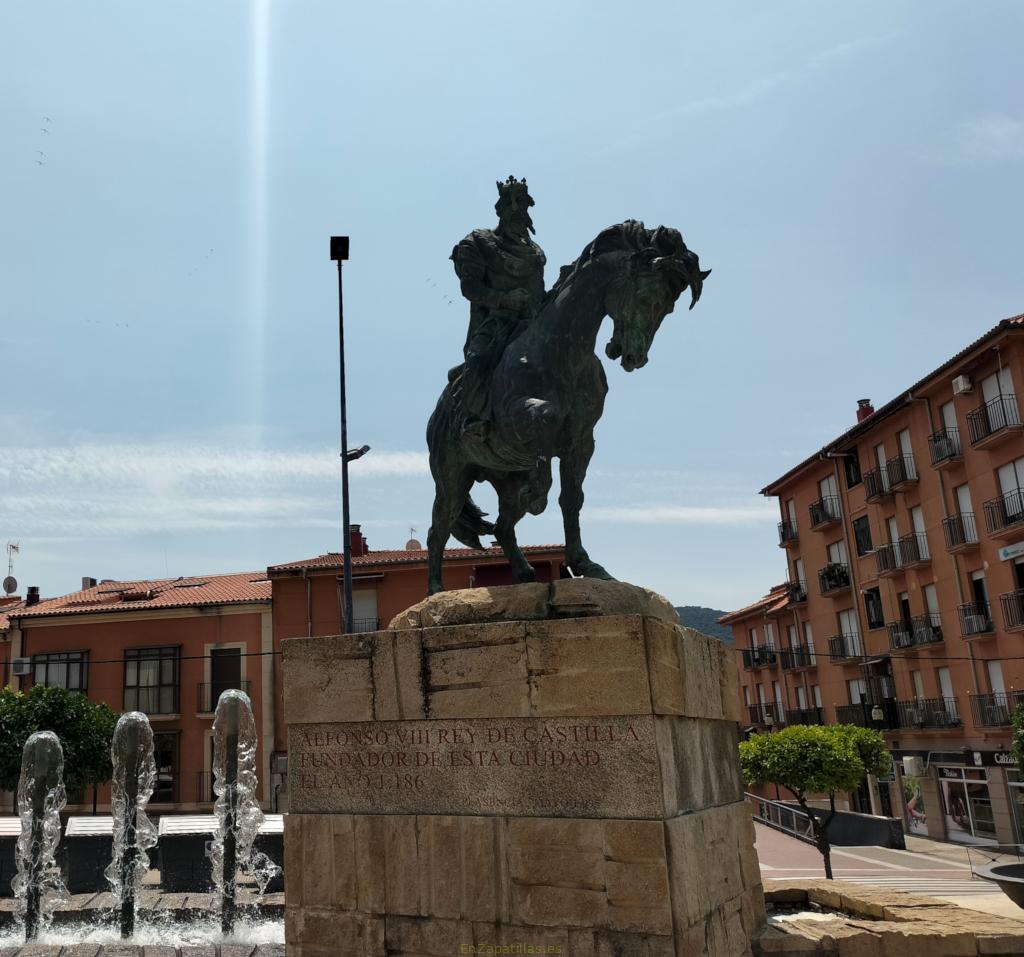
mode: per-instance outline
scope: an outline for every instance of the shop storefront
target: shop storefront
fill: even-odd
[[[995,842],[997,837],[987,770],[982,767],[950,766],[938,766],[939,791],[945,822],[947,840],[963,843]]]
[[[1006,769],[1006,776],[1009,795],[1009,801],[1013,817],[1015,834],[1015,843],[1024,845],[1024,775],[1018,770]]]

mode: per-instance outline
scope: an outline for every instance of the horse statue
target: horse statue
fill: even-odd
[[[613,318],[613,334],[604,351],[628,372],[645,366],[654,336],[686,287],[691,289],[690,309],[697,303],[710,270],[700,271],[698,255],[688,250],[678,230],[665,227],[647,229],[641,221],[629,220],[601,231],[571,266],[562,267],[558,280],[543,299],[533,320],[505,349],[490,380],[491,418],[485,437],[465,434],[456,406],[461,365],[452,370],[427,427],[430,468],[436,487],[428,540],[430,595],[443,590],[442,571],[444,549],[451,535],[469,548],[483,548],[479,535],[494,535],[520,582],[535,581],[535,573],[516,542],[515,525],[528,513],[539,516],[545,509],[552,480],[551,459],[558,456],[567,564],[573,575],[612,580],[612,576],[589,556],[581,540],[579,517],[584,498],[583,483],[594,448],[593,430],[602,413],[608,388],[606,375],[595,353],[598,330],[605,316]],[[492,525],[469,495],[475,482],[489,482],[498,494],[498,518]]]

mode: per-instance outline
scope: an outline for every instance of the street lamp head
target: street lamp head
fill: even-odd
[[[370,451],[370,445],[364,445],[356,449],[348,450],[345,454],[345,458],[347,462],[355,461]]]
[[[345,261],[349,259],[349,236],[332,236],[330,239],[330,259],[333,261]]]

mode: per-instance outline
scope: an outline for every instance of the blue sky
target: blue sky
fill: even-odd
[[[658,589],[676,602],[736,608],[785,576],[772,507],[756,491],[853,422],[856,398],[888,399],[1003,317],[1024,311],[1020,271],[1024,126],[1019,67],[1024,11],[1018,3],[698,4],[675,2],[365,3],[305,2],[34,3],[0,4],[0,541],[21,541],[15,575],[49,595],[75,589],[82,575],[124,579],[251,569],[340,547],[340,499],[337,454],[336,284],[327,236],[352,235],[345,298],[351,439],[374,450],[353,468],[353,514],[375,548],[402,547],[412,527],[424,539],[432,497],[423,430],[449,367],[458,361],[468,316],[447,255],[470,228],[493,225],[494,181],[511,173],[529,178],[549,284],[602,227],[629,217],[677,227],[713,273],[697,310],[680,309],[663,324],[647,367],[629,375],[609,363],[610,392],[585,493],[584,536],[592,555],[620,578]],[[555,507],[519,526],[524,543],[563,540]]]

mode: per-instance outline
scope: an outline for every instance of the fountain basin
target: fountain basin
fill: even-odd
[[[984,879],[996,883],[1006,896],[1010,898],[1018,907],[1024,908],[1024,862],[1014,864],[997,864],[975,870],[975,874]]]

